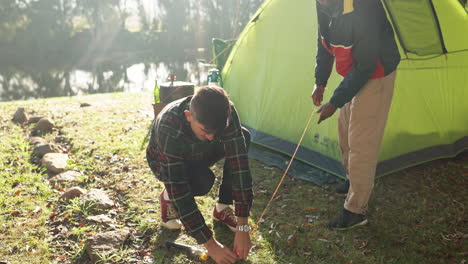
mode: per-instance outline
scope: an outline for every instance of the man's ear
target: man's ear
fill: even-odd
[[[188,122],[192,122],[193,117],[190,111],[188,110],[184,110],[184,112],[186,119]]]

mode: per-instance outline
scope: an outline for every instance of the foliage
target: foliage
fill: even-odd
[[[76,201],[59,201],[60,192],[48,184],[43,171],[29,161],[30,151],[25,134],[26,129],[9,121],[17,107],[25,107],[28,112],[52,116],[71,145],[70,156],[72,167],[79,167],[85,178],[77,184],[84,189],[102,188],[113,192],[116,206],[105,213],[116,221],[113,227],[127,227],[132,229],[132,234],[119,252],[100,257],[102,263],[201,263],[197,257],[188,255],[178,249],[166,248],[165,241],[169,239],[200,247],[185,232],[171,232],[161,228],[158,196],[163,188],[163,184],[155,179],[144,160],[145,155],[140,146],[151,120],[151,93],[120,93],[80,97],[0,103],[0,224],[0,260],[6,259],[12,263],[84,263],[88,260],[85,251],[86,239],[96,233],[111,230],[112,226],[98,225],[86,220],[85,215],[93,213]],[[344,198],[334,195],[334,186],[321,187],[290,177],[286,179],[252,239],[254,246],[248,259],[249,263],[365,263],[466,263],[468,243],[465,224],[468,170],[468,154],[464,153],[455,158],[435,161],[402,171],[378,180],[370,203],[370,225],[346,231],[336,231],[326,228],[326,222],[342,208]],[[271,196],[283,171],[250,159],[255,195],[250,222],[254,224]],[[223,164],[221,162],[212,167],[218,178],[217,184],[206,196],[195,199],[209,227],[214,229],[215,237],[228,247],[232,247],[233,235],[228,228],[213,223],[211,215],[215,203]],[[88,102],[91,107],[79,108],[82,101]],[[212,264],[211,260],[203,263]]]
[[[149,64],[163,63],[177,74],[180,80],[186,79],[187,75],[186,63],[211,56],[210,42],[213,37],[234,38],[258,6],[262,0],[238,0],[234,1],[216,0],[162,0],[155,3],[141,0],[77,0],[73,1],[53,0],[21,1],[6,0],[0,2],[0,76],[1,100],[9,100],[59,96],[70,96],[80,92],[91,93],[98,93],[122,91],[128,81],[127,70],[133,65],[143,63],[148,71]],[[77,70],[90,72],[93,78],[82,91],[70,86],[70,74]],[[141,26],[136,29],[131,28],[130,21],[138,21]]]

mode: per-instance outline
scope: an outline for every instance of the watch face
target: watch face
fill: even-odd
[[[237,227],[238,230],[244,232],[250,232],[251,229],[249,225],[245,224],[246,225],[241,225]]]

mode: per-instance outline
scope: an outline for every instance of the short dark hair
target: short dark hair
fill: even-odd
[[[191,100],[190,105],[190,110],[195,120],[203,125],[206,129],[217,133],[223,130],[228,125],[231,108],[228,96],[224,89],[214,86],[204,86],[197,91]]]

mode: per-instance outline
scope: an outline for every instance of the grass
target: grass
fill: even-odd
[[[88,236],[114,228],[87,222],[86,216],[97,213],[78,199],[63,201],[58,199],[65,186],[50,186],[46,173],[31,160],[31,148],[27,142],[29,128],[13,124],[10,120],[18,107],[25,107],[29,115],[46,115],[54,120],[58,129],[44,137],[60,143],[70,154],[68,167],[83,174],[76,184],[84,189],[99,188],[109,191],[116,205],[105,213],[116,221],[113,227],[128,227],[134,230],[119,252],[102,256],[99,263],[202,263],[197,256],[191,256],[180,250],[164,247],[165,240],[170,239],[193,245],[195,241],[183,232],[171,232],[160,228],[158,196],[164,186],[152,174],[145,161],[141,144],[151,120],[151,95],[147,93],[111,94],[0,103],[0,260],[12,263],[85,263],[89,262],[85,250]],[[466,210],[468,155],[462,154],[455,158],[435,161],[411,168],[377,180],[374,192],[370,202],[370,222],[368,226],[347,231],[333,231],[326,228],[326,222],[342,208],[343,198],[333,194],[334,186],[319,187],[293,178],[287,178],[257,231],[252,237],[254,246],[248,260],[239,263],[432,263],[465,263],[468,258]],[[268,201],[282,174],[280,170],[251,159],[250,164],[254,181],[255,195],[251,224],[255,222]],[[233,235],[227,228],[212,222],[211,212],[217,197],[218,184],[205,196],[196,199],[209,227],[214,228],[216,239],[232,247]],[[213,166],[216,176],[221,174],[222,162]],[[90,103],[91,107],[79,107],[82,102]]]

